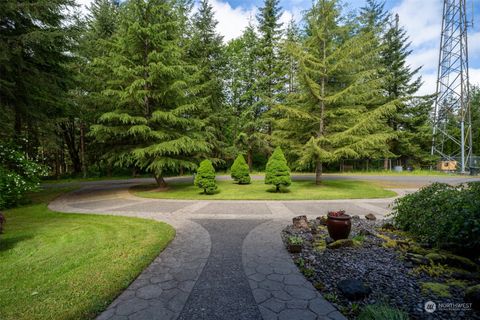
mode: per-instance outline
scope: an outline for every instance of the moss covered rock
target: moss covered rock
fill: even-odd
[[[341,239],[336,241],[335,241],[327,245],[327,248],[332,249],[337,249],[347,247],[352,247],[354,244],[353,240],[349,239]]]
[[[480,310],[480,284],[478,285],[472,286],[467,288],[465,292],[465,301],[469,303],[472,303],[472,307],[477,310]]]

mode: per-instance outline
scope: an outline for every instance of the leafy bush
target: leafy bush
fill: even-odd
[[[205,160],[201,162],[196,174],[194,184],[199,187],[203,189],[205,194],[213,194],[217,190],[217,186],[215,178],[215,170],[210,160]]]
[[[393,210],[394,223],[399,228],[409,232],[420,241],[439,247],[456,250],[475,250],[480,249],[480,182],[473,182],[458,186],[453,186],[441,183],[435,183],[416,192],[396,200]]]
[[[251,180],[249,173],[249,167],[244,158],[242,154],[238,155],[233,164],[231,168],[231,176],[233,180],[238,182],[240,184],[248,184],[252,181]]]
[[[276,186],[276,192],[280,191],[280,186],[287,186],[291,185],[290,169],[287,164],[287,162],[281,148],[277,147],[269,159],[266,166],[265,184],[271,184]]]
[[[394,308],[382,303],[383,304],[377,303],[378,304],[369,305],[364,308],[358,317],[359,320],[409,320],[408,314],[398,309]]]
[[[7,145],[0,145],[0,209],[12,207],[19,204],[27,192],[35,191],[38,187],[40,182],[40,176],[45,175],[46,171],[44,167],[26,158],[26,156],[15,148]]]

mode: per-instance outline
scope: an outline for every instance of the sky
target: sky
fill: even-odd
[[[428,94],[435,93],[440,35],[442,18],[443,0],[385,0],[385,8],[391,12],[399,14],[400,24],[404,27],[411,42],[412,53],[408,58],[407,62],[412,69],[422,67],[420,73],[424,82],[418,94]],[[219,23],[217,27],[219,33],[223,35],[225,41],[239,36],[250,21],[254,20],[259,7],[263,5],[263,0],[210,0],[216,14],[216,18]],[[469,29],[468,39],[470,71],[470,83],[480,85],[480,0],[467,0],[467,6],[469,10],[469,20],[473,22],[473,28]],[[286,23],[293,18],[297,22],[301,20],[302,13],[311,6],[313,0],[280,0],[280,4],[284,12],[280,21]],[[365,5],[365,0],[355,0],[351,1],[344,1],[346,12],[354,12]],[[93,0],[77,0],[84,8]]]

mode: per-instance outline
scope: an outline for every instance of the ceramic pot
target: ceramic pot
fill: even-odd
[[[351,229],[351,216],[344,214],[343,215],[335,216],[328,215],[327,222],[327,227],[330,237],[336,241],[342,239],[347,239],[350,233]]]

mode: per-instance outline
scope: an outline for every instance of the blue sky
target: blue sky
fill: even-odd
[[[433,93],[435,89],[442,13],[443,0],[385,0],[385,8],[393,13],[399,13],[400,23],[405,29],[410,38],[412,53],[407,62],[414,68],[422,66],[421,73],[424,83],[420,91],[421,94]],[[263,5],[263,0],[210,0],[216,14],[216,18],[219,22],[217,31],[222,34],[225,40],[229,40],[240,35],[247,24],[254,19],[258,7]],[[480,1],[476,0],[467,0],[467,6],[471,16],[472,1],[475,3],[474,12],[474,28],[469,30],[468,40],[470,63],[470,83],[480,85]],[[282,22],[288,22],[292,17],[298,21],[302,17],[302,12],[311,6],[313,0],[279,0],[284,12]],[[356,0],[352,1],[344,1],[349,11],[356,10],[365,5],[365,0]],[[80,4],[87,5],[93,0],[77,0]]]

